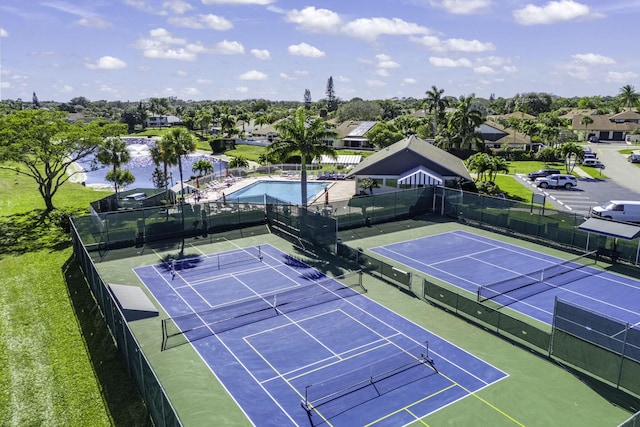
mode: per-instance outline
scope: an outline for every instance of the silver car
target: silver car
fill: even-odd
[[[546,177],[537,178],[535,181],[535,186],[542,188],[564,188],[570,191],[572,188],[577,186],[577,179],[573,175],[563,174],[554,174]]]

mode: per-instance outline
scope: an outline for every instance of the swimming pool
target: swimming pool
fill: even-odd
[[[264,203],[264,195],[267,194],[280,200],[296,205],[301,205],[301,183],[298,181],[259,181],[244,188],[227,195],[226,198],[229,201]],[[311,200],[318,196],[328,185],[329,183],[307,182],[307,201]]]

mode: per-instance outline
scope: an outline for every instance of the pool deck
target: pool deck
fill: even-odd
[[[236,178],[232,180],[228,180],[224,185],[217,189],[200,188],[200,201],[215,201],[222,200],[223,194],[227,195],[260,181],[278,181],[297,182],[301,179],[275,175],[265,175],[265,176],[241,178]],[[329,183],[328,190],[330,200],[343,200],[351,198],[356,193],[355,180],[322,180],[308,179],[308,182],[314,182]],[[324,193],[322,193],[314,199],[310,200],[308,204],[312,204],[319,200],[324,200]],[[191,194],[187,199],[192,199],[197,196]]]

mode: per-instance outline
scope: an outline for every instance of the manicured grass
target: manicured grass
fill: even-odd
[[[563,162],[555,162],[547,163],[539,161],[510,161],[509,164],[509,174],[526,174],[530,172],[534,172],[543,169],[558,169],[563,174],[565,170],[565,166]]]
[[[0,169],[0,270],[4,272],[0,291],[0,424],[9,426],[38,425],[82,426],[133,425],[150,425],[147,411],[117,351],[73,257],[68,234],[57,224],[64,223],[65,216],[58,212],[44,215],[44,204],[33,181]],[[99,199],[102,195],[77,184],[67,183],[53,200],[55,205],[68,211],[87,211],[88,201]]]
[[[257,162],[259,161],[259,156],[267,151],[266,147],[246,145],[236,145],[236,148],[232,150],[226,150],[225,155],[232,157],[243,157],[247,160]]]

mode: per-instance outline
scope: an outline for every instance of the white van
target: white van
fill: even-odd
[[[594,207],[591,209],[590,216],[606,219],[610,219],[618,221],[631,222],[640,222],[640,201],[632,201],[612,200],[601,206]]]

